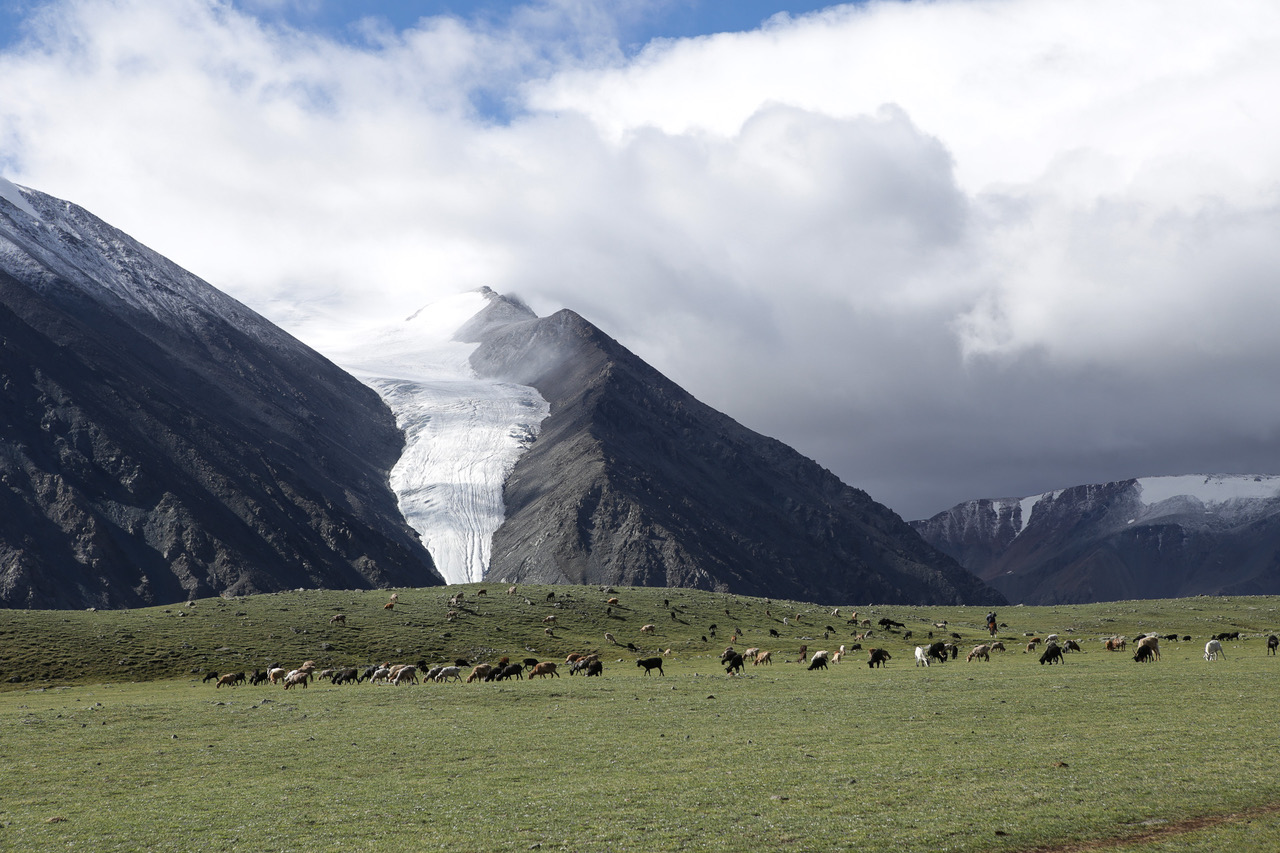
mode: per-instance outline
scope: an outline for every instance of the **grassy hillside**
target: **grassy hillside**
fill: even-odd
[[[52,684],[148,680],[316,661],[320,667],[388,661],[492,660],[503,655],[560,660],[569,652],[596,649],[614,657],[670,651],[675,662],[717,656],[740,629],[739,645],[773,649],[776,657],[794,657],[800,646],[836,648],[868,629],[848,623],[856,611],[860,622],[871,620],[873,636],[862,644],[887,648],[902,664],[910,664],[911,647],[933,634],[962,644],[986,641],[985,608],[827,605],[769,600],[677,589],[520,586],[516,594],[475,584],[395,591],[399,600],[392,610],[383,609],[391,591],[301,591],[124,611],[0,611],[0,686],[7,688]],[[1085,642],[1112,635],[1152,631],[1192,636],[1200,645],[1212,634],[1236,630],[1253,637],[1280,630],[1280,597],[1242,597],[1141,601],[1058,607],[1013,607],[1000,610],[1000,638],[1011,648],[1024,643],[1026,634],[1057,632]],[[906,628],[887,634],[876,623],[883,617],[905,623]],[[547,616],[557,617],[552,637],[545,634]],[[656,626],[652,637],[639,631],[645,623]],[[346,617],[345,625],[329,621],[338,612]],[[604,633],[613,633],[619,645],[607,643]],[[947,621],[946,631],[932,626]]]
[[[821,673],[790,662],[800,644],[833,649],[851,641],[850,607],[803,605],[677,590],[532,587],[478,597],[475,586],[400,591],[396,609],[384,611],[387,593],[303,592],[118,613],[1,612],[0,673],[23,677],[0,696],[0,755],[0,847],[16,849],[179,850],[808,850],[998,851],[1112,849],[1106,839],[1151,837],[1138,850],[1280,849],[1279,788],[1271,745],[1280,733],[1272,702],[1280,660],[1266,655],[1264,636],[1280,626],[1278,598],[1212,598],[1001,610],[1007,652],[982,662],[915,667],[901,633],[872,637],[895,656],[887,668],[871,670],[856,656]],[[489,659],[503,654],[554,659],[587,648],[605,649],[605,675],[491,684],[330,686],[217,689],[198,674],[314,659],[322,665],[383,660]],[[979,639],[983,608],[858,607],[859,619],[898,619],[919,638],[943,620],[968,643]],[[1193,636],[1193,642],[1162,643],[1163,661],[1139,665],[1127,654],[1102,652],[1099,637],[1142,630]],[[1046,667],[1015,648],[1027,632],[1069,634],[1087,650]],[[727,677],[716,660],[734,629],[742,628],[739,644],[773,649],[780,662]],[[631,653],[603,642],[606,629],[646,653],[671,647],[665,676],[642,676]],[[1221,662],[1202,660],[1204,638],[1223,631],[1243,631]],[[466,595],[451,622],[447,598],[460,590]],[[544,635],[544,615],[557,615],[555,638]],[[346,613],[348,627],[329,626],[334,612]],[[638,632],[648,622],[658,627],[652,640]]]

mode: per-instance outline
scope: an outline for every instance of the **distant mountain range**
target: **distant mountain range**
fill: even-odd
[[[118,607],[298,587],[420,586],[443,582],[422,542],[441,554],[449,579],[687,587],[834,603],[1002,604],[1001,595],[924,541],[897,515],[795,451],[705,406],[571,310],[540,318],[519,302],[485,290],[436,306],[336,357],[368,386],[202,281],[74,205],[5,183],[0,186],[0,484],[0,604],[11,607]]]
[[[912,525],[927,542],[951,555],[1014,602],[1042,605],[1201,595],[1280,594],[1280,477],[1261,475],[1190,475],[1136,479],[1070,488],[1025,498],[972,500]]]
[[[386,478],[404,443],[393,416],[374,392],[249,309],[73,204],[0,181],[0,607],[133,607],[217,594],[262,592],[301,587],[419,586],[443,583],[416,534],[405,522]]]

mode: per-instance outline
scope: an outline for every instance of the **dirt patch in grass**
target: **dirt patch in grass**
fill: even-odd
[[[1145,829],[1112,837],[1083,842],[1074,842],[1021,849],[1018,853],[1095,853],[1101,851],[1128,848],[1151,844],[1203,830],[1273,816],[1280,814],[1280,802],[1227,814],[1204,816],[1169,822],[1163,822]]]

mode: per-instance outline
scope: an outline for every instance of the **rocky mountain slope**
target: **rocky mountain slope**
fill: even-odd
[[[922,537],[1004,593],[1010,601],[1031,604],[1080,603],[1129,599],[1179,597],[1206,594],[1280,594],[1280,477],[1257,475],[1192,475],[1135,479],[1065,489],[1027,498],[970,500],[927,520],[911,522]]]
[[[248,593],[300,587],[361,587],[441,583],[428,555],[401,515],[386,479],[404,443],[392,415],[375,393],[248,309],[75,205],[4,182],[0,189],[0,605],[11,607],[119,607],[170,602],[219,593]]]
[[[577,314],[564,310],[544,319],[523,315],[498,300],[459,335],[479,344],[469,361],[479,375],[535,387],[551,408],[538,437],[516,463],[504,486],[505,520],[494,536],[488,579],[508,581],[688,587],[827,602],[942,603],[997,604],[1002,597],[921,539],[896,514],[782,443],[756,433],[704,405]]]

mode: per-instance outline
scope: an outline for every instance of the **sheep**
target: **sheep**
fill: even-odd
[[[398,593],[393,593],[389,596],[389,601],[392,603],[398,603]]]
[[[656,630],[656,626],[653,624],[645,624],[639,629],[641,633],[654,634]]]
[[[611,606],[619,605],[619,599],[616,597],[611,597],[606,600],[606,604]]]
[[[890,653],[884,649],[872,648],[869,652],[868,664],[869,668],[874,668],[877,666],[884,667],[887,661],[891,659]]]
[[[346,618],[345,614],[340,613],[332,615],[328,623],[333,624],[346,624]]]
[[[990,645],[985,644],[974,647],[967,657],[967,662],[971,662],[973,659],[978,658],[989,662]]]
[[[660,657],[651,657],[637,660],[637,666],[644,668],[646,677],[655,667],[659,671],[660,675],[665,675],[663,668],[663,659]]]
[[[530,679],[535,676],[541,677],[545,677],[549,675],[555,677],[560,677],[556,670],[556,664],[552,662],[540,662],[530,671]]]
[[[228,673],[218,678],[218,679],[215,685],[215,689],[225,685],[234,687],[237,682],[237,676],[239,676],[239,681],[244,679],[244,673]]]
[[[557,621],[557,617],[554,615],[548,615],[543,618],[542,622],[546,624],[553,624]]]
[[[1052,643],[1053,644],[1058,644],[1060,639],[1058,634],[1054,633],[1047,636],[1045,639],[1046,644]]]
[[[268,679],[273,686],[286,676],[288,671],[281,667],[275,667],[268,670]]]
[[[616,639],[614,635],[610,632],[605,632],[604,637],[607,641],[613,644],[618,644]]]
[[[357,682],[359,674],[357,669],[353,667],[337,670],[333,676],[331,682],[334,686],[349,682]]]
[[[929,654],[923,646],[916,646],[914,652],[916,666],[929,666]]]
[[[306,689],[310,676],[310,672],[306,670],[295,670],[286,675],[284,682],[284,687],[286,690],[293,686],[300,684]]]
[[[998,651],[1002,652],[1006,651],[1004,644],[1000,641],[995,641],[990,644],[991,651]],[[1070,645],[1075,641],[1068,641],[1068,644]]]
[[[473,668],[471,672],[465,680],[466,684],[485,679],[493,672],[494,668],[488,664],[478,664]]]
[[[1039,660],[1042,665],[1047,663],[1051,665],[1054,663],[1061,663],[1065,661],[1061,648],[1057,644],[1049,643]]]
[[[1267,644],[1267,654],[1272,655],[1276,655],[1277,647],[1280,647],[1280,638],[1273,634],[1268,637]]]
[[[506,594],[510,596],[516,594],[517,590],[517,585],[513,585],[508,588]]]
[[[398,670],[394,675],[392,679],[392,683],[397,686],[406,681],[417,684],[417,668],[413,665],[405,665]]]
[[[462,683],[461,667],[454,665],[452,666],[445,666],[440,668],[435,677],[436,683],[443,683],[451,679],[455,679]]]
[[[1206,642],[1204,657],[1206,661],[1214,660],[1219,657],[1226,658],[1221,641],[1215,639]]]
[[[757,653],[753,662],[753,665],[771,664],[772,662],[771,651],[763,651]]]

